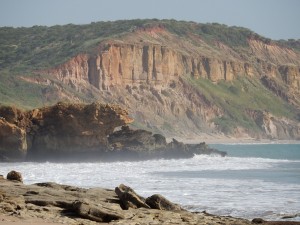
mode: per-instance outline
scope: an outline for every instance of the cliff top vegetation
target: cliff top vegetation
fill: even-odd
[[[246,28],[238,27],[230,27],[222,24],[214,23],[204,24],[192,22],[169,20],[146,19],[142,20],[122,20],[111,22],[95,22],[84,25],[77,25],[71,24],[48,27],[44,26],[34,26],[29,28],[19,27],[21,28],[3,27],[0,28],[0,66],[1,70],[8,69],[12,72],[23,72],[33,69],[49,68],[60,64],[81,52],[89,52],[103,41],[107,39],[116,38],[135,31],[136,29],[154,26],[161,26],[170,32],[183,38],[190,34],[198,35],[205,41],[209,43],[216,41],[221,42],[231,47],[247,47],[249,38],[253,38],[261,40],[267,43],[271,42],[271,40],[263,37]],[[282,40],[278,43],[287,47],[296,47],[298,50],[300,41],[294,40],[286,41]]]

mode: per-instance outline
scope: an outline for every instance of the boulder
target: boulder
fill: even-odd
[[[98,222],[110,222],[114,220],[117,220],[125,218],[119,213],[114,210],[95,205],[82,201],[77,201],[79,200],[73,202],[73,208],[78,215],[84,218]]]
[[[183,209],[178,205],[171,202],[167,199],[161,195],[157,194],[151,196],[146,199],[146,204],[150,206],[153,209],[163,210],[172,211],[179,211]]]
[[[144,208],[150,208],[149,205],[146,204],[145,199],[141,196],[140,196],[131,188],[123,184],[120,184],[118,188],[117,186],[115,189],[115,192],[118,196],[120,200],[120,205],[122,209],[127,210],[130,208],[134,208],[134,209],[143,207]]]
[[[10,180],[14,181],[18,181],[22,183],[23,183],[23,179],[21,173],[16,171],[10,171],[7,175],[7,179]]]

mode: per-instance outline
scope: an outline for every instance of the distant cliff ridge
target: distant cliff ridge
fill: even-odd
[[[29,108],[45,105],[54,104],[59,101],[76,102],[104,102],[116,104],[128,109],[134,120],[132,126],[163,134],[169,137],[195,138],[204,133],[216,135],[223,134],[238,137],[289,139],[300,139],[299,125],[300,119],[300,54],[297,41],[274,41],[263,37],[245,28],[233,27],[217,24],[199,24],[191,22],[168,20],[134,20],[130,21],[102,22],[82,26],[70,25],[46,28],[27,28],[24,43],[28,43],[28,47],[20,52],[19,39],[7,39],[10,44],[17,46],[15,51],[7,51],[7,57],[3,57],[2,64],[6,70],[1,70],[2,90],[0,96],[4,104],[16,104]],[[21,30],[3,30],[3,37],[13,33]],[[40,36],[35,35],[36,30],[40,31]],[[25,98],[16,98],[16,93]]]

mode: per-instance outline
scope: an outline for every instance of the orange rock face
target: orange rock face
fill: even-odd
[[[100,90],[106,90],[115,85],[122,86],[144,83],[158,85],[163,85],[167,84],[172,80],[177,80],[179,76],[186,74],[190,74],[196,77],[204,77],[213,81],[226,80],[232,80],[236,76],[240,74],[250,74],[251,69],[249,65],[241,62],[236,62],[210,58],[204,57],[200,55],[196,57],[180,54],[179,52],[163,46],[157,45],[109,44],[105,47],[108,49],[99,52],[97,56],[83,55],[79,55],[57,68],[46,71],[47,73],[55,76],[64,83],[80,88],[78,84],[87,82]]]
[[[283,75],[283,80],[293,88],[299,91],[299,82],[300,78],[298,66],[279,66],[285,62],[293,62],[297,59],[293,54],[289,55],[289,51],[275,47],[266,47],[266,51],[274,55],[270,58],[272,63],[268,63],[263,59],[267,53],[263,52],[261,44],[257,42],[250,41],[251,46],[259,58],[255,67],[248,62],[240,60],[233,61],[228,59],[213,58],[201,55],[191,55],[183,54],[176,50],[161,45],[151,44],[128,44],[110,43],[105,45],[105,50],[101,49],[96,55],[92,55],[82,54],[75,57],[58,67],[44,72],[53,75],[58,79],[67,84],[79,90],[81,85],[91,84],[99,90],[107,90],[112,86],[122,86],[145,83],[161,86],[166,85],[173,80],[178,80],[178,77],[189,74],[195,77],[202,77],[207,78],[214,82],[222,80],[233,80],[237,75],[257,76],[266,75],[270,76]],[[288,55],[282,58],[280,51]]]

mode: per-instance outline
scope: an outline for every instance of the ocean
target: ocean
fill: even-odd
[[[300,144],[219,144],[210,146],[227,152],[229,156],[223,157],[217,156],[195,155],[192,159],[156,160],[125,162],[61,163],[34,163],[30,162],[18,163],[0,163],[0,174],[6,175],[11,170],[16,170],[22,173],[24,179],[24,183],[29,184],[49,181],[83,187],[101,187],[113,189],[122,183],[131,187],[139,194],[145,197],[158,193],[192,211],[204,211],[218,215],[226,215],[250,219],[258,217],[268,220],[279,220],[284,216],[299,214],[298,216],[289,220],[300,221]]]

